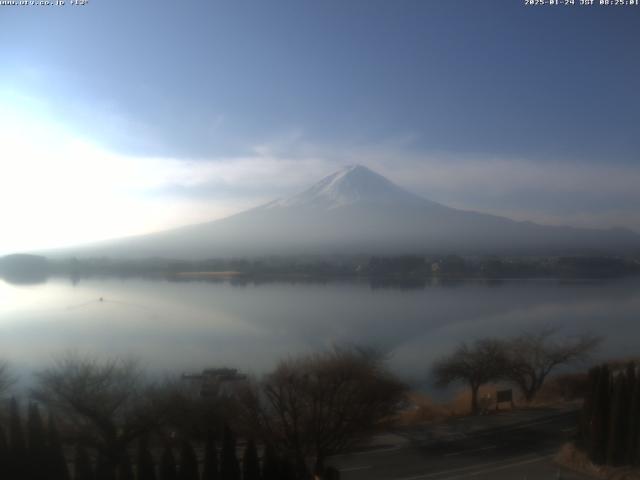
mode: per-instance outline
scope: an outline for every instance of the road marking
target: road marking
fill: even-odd
[[[529,420],[519,424],[502,426],[498,425],[477,431],[471,431],[466,433],[458,432],[442,433],[438,439],[424,439],[420,441],[414,435],[413,440],[428,444],[435,440],[450,442],[454,442],[468,438],[475,438],[494,435],[498,433],[524,429],[558,421],[574,412],[564,412],[566,413],[558,414],[553,416],[540,419]],[[410,434],[406,435],[410,438]]]
[[[388,447],[377,449],[364,451],[333,455],[329,458],[334,458],[351,457],[382,453],[398,451],[402,449],[404,445],[401,444],[390,447]]]
[[[485,447],[469,450],[464,450],[447,454],[444,455],[444,457],[448,457],[477,452],[493,449],[497,448],[496,444],[490,446]]]
[[[355,471],[369,469],[373,467],[371,466],[359,466],[357,467],[352,467],[339,469],[340,472],[350,472]]]
[[[458,440],[462,440],[466,438],[467,438],[467,434],[460,432],[450,432],[452,433],[447,433],[443,436],[450,438],[455,441]]]
[[[497,426],[484,430],[484,429],[477,432],[469,432],[465,433],[459,432],[451,432],[442,434],[442,437],[448,437],[454,441],[462,440],[467,438],[471,438],[494,435],[497,433],[512,431],[553,422],[558,420],[562,417],[569,415],[574,412],[565,412],[554,416],[530,421],[515,425]],[[355,456],[397,451],[410,446],[407,444],[398,444],[393,446],[377,449],[333,455],[331,458],[351,457]],[[412,438],[416,441],[421,441],[407,433],[406,438],[410,439]],[[423,439],[422,442],[429,443],[435,439]]]
[[[537,455],[532,459],[530,454],[519,458],[518,461],[504,464],[504,461],[473,465],[454,469],[446,470],[408,477],[400,477],[392,480],[419,480],[442,476],[442,475],[453,474],[455,475],[469,470],[480,469],[475,472],[468,472],[461,476],[445,477],[439,480],[452,480],[458,478],[465,478],[465,476],[481,474],[481,473],[504,469],[529,463],[537,462],[551,458],[555,456],[555,453],[541,456]]]
[[[508,427],[496,427],[495,429],[487,431],[482,431],[475,434],[472,433],[468,435],[471,437],[489,436],[504,432],[522,429],[530,427],[554,422],[558,419],[554,417],[554,418],[545,419]]]
[[[549,456],[531,459],[500,466],[499,467],[491,468],[469,472],[464,474],[451,477],[444,477],[439,480],[455,480],[463,478],[468,478],[471,474],[471,476],[475,476],[494,472],[510,468],[528,464],[535,463],[554,457],[556,455],[547,455]]]

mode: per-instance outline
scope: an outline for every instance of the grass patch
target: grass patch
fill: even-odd
[[[554,459],[555,462],[571,470],[600,479],[607,480],[640,480],[640,470],[636,467],[620,467],[602,466],[593,464],[585,453],[579,449],[572,443],[567,443],[561,449]]]

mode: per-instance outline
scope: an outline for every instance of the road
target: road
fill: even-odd
[[[566,470],[553,463],[553,458],[562,444],[572,436],[577,419],[577,412],[573,411],[545,415],[513,416],[509,422],[496,426],[489,421],[486,428],[465,429],[470,433],[453,432],[435,439],[418,428],[408,433],[408,441],[363,452],[333,457],[329,463],[341,470],[341,480],[437,480],[472,479],[511,480],[515,479],[538,480],[560,479],[569,480],[588,479],[588,477]]]

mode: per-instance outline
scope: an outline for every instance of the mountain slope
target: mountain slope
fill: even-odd
[[[640,236],[625,229],[596,230],[546,226],[525,222],[518,222],[502,217],[450,208],[410,193],[364,166],[350,166],[330,175],[303,192],[286,199],[278,200],[224,219],[163,232],[96,245],[75,253],[82,256],[143,257],[153,256],[192,259],[212,257],[305,254],[387,254],[419,253],[502,254],[568,254],[602,252],[620,252],[640,249]]]

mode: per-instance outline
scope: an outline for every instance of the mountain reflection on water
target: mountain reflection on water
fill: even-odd
[[[554,326],[567,336],[589,331],[606,336],[599,357],[637,355],[640,311],[640,283],[639,279],[598,280],[473,280],[402,282],[344,281],[303,278],[260,280],[243,278],[175,281],[134,278],[50,278],[43,284],[13,284],[0,280],[0,350],[19,374],[46,366],[58,354],[71,349],[98,355],[135,356],[154,372],[181,372],[216,366],[233,366],[249,373],[264,373],[284,356],[346,344],[374,345],[388,352],[391,367],[410,382],[427,385],[432,361],[462,341],[485,336],[515,334],[532,328]]]

